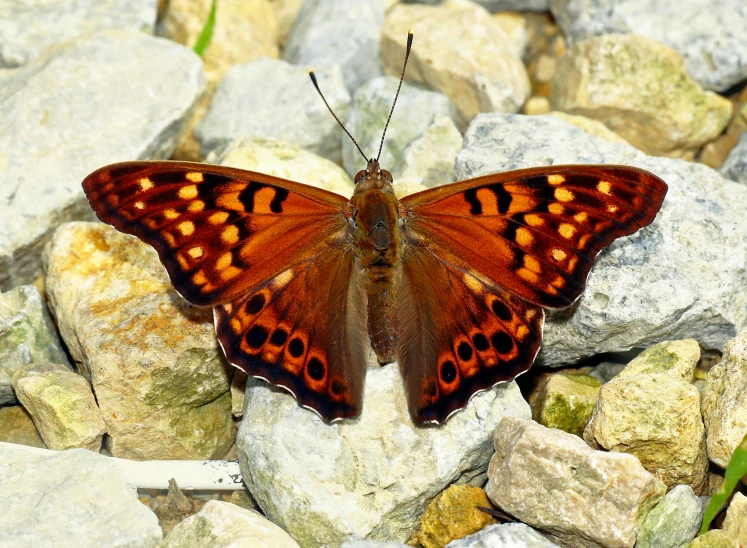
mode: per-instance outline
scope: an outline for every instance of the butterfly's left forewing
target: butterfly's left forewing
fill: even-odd
[[[573,166],[535,168],[492,175],[424,191],[402,199],[404,246],[399,290],[399,360],[406,382],[410,411],[417,421],[443,422],[452,412],[464,406],[471,395],[500,381],[510,380],[531,366],[541,343],[542,307],[558,308],[569,306],[580,296],[596,255],[616,238],[631,234],[652,221],[660,207],[667,189],[665,182],[649,172],[625,166]]]

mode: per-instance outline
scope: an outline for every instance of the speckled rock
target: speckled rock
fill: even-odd
[[[740,492],[736,492],[732,498],[727,509],[726,517],[723,523],[723,530],[738,542],[739,546],[747,546],[747,497]]]
[[[349,0],[307,0],[303,4],[291,31],[283,53],[283,58],[290,63],[312,68],[340,66],[348,90],[352,93],[370,79],[383,75],[379,52],[384,13],[384,6],[382,0],[359,0],[355,2],[355,9],[350,9]]]
[[[517,112],[529,95],[530,87],[527,73],[510,40],[485,9],[465,0],[447,0],[437,6],[414,4],[396,4],[386,15],[381,44],[383,66],[386,72],[397,75],[401,73],[408,29],[417,29],[406,75],[407,80],[423,84],[430,89],[444,93],[454,101],[463,123],[468,123],[478,112]]]
[[[747,433],[747,400],[744,396],[747,392],[747,330],[744,330],[725,346],[722,360],[709,371],[702,397],[702,413],[706,427],[708,456],[712,462],[723,468],[727,466],[734,451]]]
[[[271,137],[286,141],[336,162],[340,159],[342,129],[330,114],[310,81],[307,68],[293,65],[281,60],[263,58],[251,63],[234,66],[221,81],[215,93],[208,112],[194,130],[204,155],[229,140],[247,137]],[[316,70],[316,76],[328,102],[339,118],[346,120],[350,98],[339,67]]]
[[[207,158],[207,162],[254,171],[283,178],[324,189],[348,197],[355,191],[353,181],[340,166],[326,159],[291,144],[271,138],[245,138],[231,141],[213,151]]]
[[[48,296],[62,335],[82,374],[90,380],[107,429],[106,446],[113,456],[137,459],[209,459],[222,457],[233,442],[235,432],[232,420],[228,367],[216,342],[211,310],[192,307],[174,291],[154,249],[101,223],[69,223],[57,230],[46,253]]]
[[[685,3],[673,3],[664,1],[634,0],[622,0],[595,2],[584,0],[550,0],[552,13],[569,41],[576,41],[596,35],[625,32],[646,36],[676,49],[684,56],[688,72],[706,88],[723,91],[747,78],[747,42],[744,31],[747,26],[747,9],[741,0],[730,0],[714,3],[709,0],[691,0]]]
[[[456,139],[451,130],[444,128],[450,124],[440,118],[446,118],[453,123],[458,119],[453,103],[443,94],[424,90],[405,83],[402,87],[393,116],[388,127],[380,159],[381,166],[397,176],[394,183],[401,183],[399,176],[409,171],[411,179],[416,179],[428,170],[426,162],[431,159],[423,148],[435,139],[446,138],[438,146],[438,150],[454,155],[451,159],[451,177],[453,177],[453,161],[457,151],[453,151]],[[381,77],[368,82],[355,93],[346,125],[367,157],[375,157],[380,145],[382,134],[398,85],[397,79],[390,77]],[[365,167],[365,161],[351,140],[344,136],[342,143],[343,165],[351,177]],[[434,176],[443,180],[444,167],[449,161],[448,157],[440,160],[435,168],[440,175]]]
[[[538,395],[533,411],[533,419],[546,427],[555,428],[579,436],[583,434],[584,429],[591,417],[597,400],[601,384],[598,380],[586,375],[556,373],[550,376]]]
[[[637,526],[647,513],[665,494],[666,488],[660,481],[644,469],[634,456],[621,453],[610,453],[592,450],[579,437],[553,429],[549,429],[534,422],[507,416],[495,431],[494,445],[496,452],[490,462],[486,492],[497,507],[538,530],[552,541],[567,547],[632,547],[635,542]]]
[[[664,342],[649,349],[634,360],[616,377],[602,386],[594,413],[582,436],[592,447],[634,454],[646,469],[658,477],[670,488],[680,484],[689,485],[699,495],[707,490],[707,477],[708,460],[706,452],[705,430],[700,412],[700,397],[697,388],[691,384],[695,367],[699,356],[699,349],[695,340]]]
[[[557,546],[533,529],[525,524],[521,523],[507,523],[498,525],[491,525],[472,535],[453,541],[446,546],[449,548],[553,548]]]
[[[671,490],[648,514],[639,529],[635,548],[682,547],[694,539],[700,527],[705,510],[705,506],[699,497],[695,495],[691,487],[684,485],[678,485]]]
[[[0,68],[9,68],[21,66],[32,62],[50,48],[79,37],[105,29],[118,29],[153,33],[156,20],[157,0],[78,0],[74,2],[59,2],[0,0]]]
[[[402,381],[396,364],[378,367],[373,356],[366,382],[362,414],[356,418],[327,425],[315,414],[300,407],[291,396],[258,380],[248,380],[243,420],[237,440],[239,459],[244,480],[265,514],[289,533],[304,547],[335,545],[352,538],[405,541],[415,532],[427,504],[440,492],[452,483],[483,484],[491,449],[490,436],[504,415],[513,415],[529,418],[530,412],[515,383],[504,384],[475,396],[464,409],[439,428],[414,427],[408,413]]]
[[[58,364],[47,363],[25,365],[13,374],[12,383],[19,400],[31,415],[45,443],[50,449],[61,450],[72,448],[82,448],[98,452],[101,446],[105,425],[89,384],[84,377],[73,372],[68,367]]]
[[[731,151],[719,171],[724,177],[747,185],[747,132],[742,134],[736,145]]]
[[[670,187],[661,210],[652,224],[631,236],[616,241],[598,257],[587,281],[586,289],[572,310],[550,315],[546,320],[539,362],[549,365],[559,365],[604,352],[616,352],[648,347],[663,340],[694,338],[705,348],[720,348],[740,330],[747,327],[747,200],[747,187],[724,179],[705,166],[679,160],[650,157],[631,147],[591,136],[555,117],[484,114],[475,120],[465,135],[465,148],[456,156],[455,173],[458,180],[514,169],[553,164],[591,163],[627,164],[650,170],[664,179]]]
[[[419,138],[412,141],[404,150],[392,173],[394,179],[395,187],[405,185],[420,185],[429,188],[454,182],[454,161],[463,144],[462,136],[453,121],[445,116],[437,115]]]
[[[296,548],[300,546],[285,531],[262,516],[258,512],[241,508],[231,503],[212,500],[207,502],[200,512],[187,518],[175,527],[162,543],[161,548],[203,548],[213,547],[238,548],[242,547],[249,548],[264,546],[276,548]]]
[[[18,405],[10,406],[0,407],[0,442],[10,443],[42,448],[46,447],[31,417],[22,405]]]
[[[0,293],[0,406],[18,403],[11,385],[11,377],[18,368],[29,363],[54,362],[70,366],[68,358],[64,352],[39,291],[33,286],[19,286],[5,293]]]
[[[106,163],[147,158],[168,158],[174,150],[181,131],[202,91],[204,82],[200,59],[190,50],[172,42],[135,32],[107,31],[54,52],[53,56],[39,60],[13,72],[0,88],[0,102],[6,115],[0,117],[0,218],[4,221],[0,235],[0,289],[34,281],[41,272],[41,250],[56,226],[68,220],[93,218],[80,183],[87,174]]]
[[[478,508],[491,508],[491,504],[485,492],[478,486],[467,484],[451,486],[434,498],[427,507],[421,519],[420,528],[408,543],[422,545],[423,548],[442,548],[452,541],[477,532],[487,526],[498,523],[494,518]]]
[[[674,50],[655,41],[641,36],[617,34],[592,38],[574,44],[559,61],[551,86],[550,100],[553,109],[573,114],[578,114],[601,121],[632,144],[648,154],[688,159],[692,159],[703,144],[719,135],[728,124],[732,111],[732,103],[714,93],[705,91],[687,75],[681,55]]]
[[[0,544],[5,548],[24,548],[30,546],[126,546],[145,548],[158,546],[162,536],[156,515],[138,500],[136,490],[128,486],[120,469],[108,458],[84,449],[74,449],[58,452],[0,443],[0,498],[3,502],[3,510],[0,514]]]

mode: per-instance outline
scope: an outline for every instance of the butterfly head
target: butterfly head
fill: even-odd
[[[377,159],[368,160],[366,169],[358,172],[355,177],[356,191],[373,188],[385,190],[389,190],[393,181],[391,173],[386,170],[382,170]]]

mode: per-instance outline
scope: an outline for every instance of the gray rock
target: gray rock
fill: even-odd
[[[485,489],[488,496],[498,508],[537,529],[553,541],[563,546],[597,548],[601,546],[632,547],[635,541],[637,526],[647,513],[667,492],[664,484],[643,468],[637,458],[628,454],[592,450],[577,436],[514,417],[505,417],[496,430],[494,444],[496,451],[490,462],[488,483]]]
[[[11,386],[11,379],[14,372],[23,365],[40,362],[54,362],[71,366],[62,346],[38,290],[33,286],[20,286],[0,295],[0,406],[14,404],[18,401]]]
[[[0,100],[4,114],[0,119],[0,218],[4,224],[0,236],[0,289],[31,282],[41,271],[40,256],[42,248],[56,226],[68,220],[91,218],[92,213],[81,187],[81,180],[94,169],[116,161],[152,158],[168,158],[174,150],[182,128],[205,84],[200,59],[189,49],[169,41],[134,32],[107,31],[57,51],[53,55],[17,70],[0,87]]]
[[[691,542],[699,530],[705,509],[705,506],[689,485],[678,485],[671,490],[647,515],[638,532],[636,548],[680,548]]]
[[[736,146],[731,150],[724,163],[719,170],[724,177],[747,185],[747,133],[743,133]]]
[[[155,514],[139,501],[135,489],[128,486],[119,468],[108,458],[84,449],[75,449],[57,452],[10,444],[0,443],[0,498],[3,502],[3,510],[0,514],[0,544],[5,548],[21,548],[32,546],[78,547],[83,546],[124,546],[142,548],[158,546],[162,533]]]
[[[380,0],[357,0],[354,9],[350,9],[349,0],[307,0],[303,4],[288,39],[283,54],[285,60],[294,64],[315,69],[339,65],[348,90],[352,93],[367,81],[383,74],[379,52],[381,33],[384,17],[384,3]]]
[[[597,365],[590,371],[589,375],[604,384],[604,383],[608,382],[614,378],[624,369],[626,364],[615,362],[605,361]]]
[[[550,0],[473,0],[477,3],[481,5],[491,12],[508,11],[522,12],[531,11],[535,11],[540,12],[549,10]]]
[[[340,546],[340,548],[406,548],[409,546],[398,542],[386,541],[362,540],[353,540],[344,542]]]
[[[248,548],[261,547],[284,548],[299,548],[298,544],[284,531],[256,511],[245,509],[228,502],[209,500],[197,514],[188,517],[176,525],[163,541],[159,548],[194,548],[205,547]]]
[[[207,156],[211,151],[231,139],[247,137],[271,137],[286,141],[339,163],[342,130],[330,114],[310,81],[306,67],[295,66],[283,61],[264,57],[254,62],[235,66],[228,72],[218,86],[208,112],[195,128],[195,135],[200,144],[203,155]],[[329,104],[341,120],[345,120],[350,98],[339,66],[316,71],[317,80]]]
[[[474,534],[453,541],[448,544],[446,548],[552,548],[557,546],[526,524],[520,523],[506,523],[491,525]]]
[[[618,240],[600,254],[588,279],[586,290],[571,312],[551,314],[546,323],[540,361],[548,365],[558,365],[603,352],[624,351],[669,339],[696,338],[704,348],[720,348],[747,324],[747,239],[747,187],[721,178],[716,172],[705,166],[678,160],[648,156],[630,146],[593,137],[555,117],[482,114],[474,121],[465,135],[465,147],[456,158],[455,171],[458,180],[514,169],[543,165],[582,163],[633,165],[654,172],[668,182],[669,190],[659,215],[651,225],[629,237]]]
[[[9,68],[21,66],[33,61],[49,48],[78,37],[105,29],[120,29],[153,33],[157,14],[157,0],[77,0],[73,2],[64,2],[0,0],[0,68]]]
[[[404,82],[394,112],[388,128],[380,159],[381,167],[393,173],[401,173],[406,170],[407,160],[403,156],[407,147],[424,136],[437,117],[446,117],[455,123],[458,119],[454,104],[444,95],[437,92],[427,91]],[[367,157],[376,157],[385,125],[397,88],[398,80],[391,76],[374,79],[358,89],[354,96],[349,115],[345,123],[347,128],[354,137]],[[360,170],[365,168],[365,162],[351,140],[344,136],[342,143],[343,166],[352,177]]]
[[[306,547],[336,545],[352,537],[405,542],[418,527],[425,507],[440,492],[452,483],[483,484],[491,452],[491,435],[504,415],[513,415],[529,418],[530,412],[515,383],[504,384],[481,393],[443,426],[432,428],[414,427],[408,414],[402,381],[396,363],[382,367],[374,366],[368,371],[362,413],[358,418],[327,425],[313,413],[300,407],[288,393],[271,387],[261,381],[250,379],[247,383],[244,417],[237,440],[240,464],[244,480],[266,515]]]
[[[616,33],[632,33],[652,38],[677,50],[684,56],[690,75],[707,88],[722,91],[747,78],[747,36],[744,31],[747,26],[747,6],[742,0],[729,0],[715,3],[710,0],[694,0],[683,3],[675,3],[664,0],[550,0],[550,9],[569,42],[573,42],[596,35]]]

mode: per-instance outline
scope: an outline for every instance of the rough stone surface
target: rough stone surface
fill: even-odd
[[[491,508],[491,504],[484,491],[478,486],[467,484],[451,486],[435,497],[427,507],[421,519],[420,528],[410,540],[410,544],[418,543],[424,548],[442,548],[451,541],[469,535],[498,522],[491,516],[478,508]]]
[[[707,532],[706,533],[695,538],[686,548],[742,548],[737,545],[735,540],[727,533],[719,529],[715,529]]]
[[[573,115],[563,112],[556,111],[549,113],[552,115],[568,122],[589,134],[602,138],[610,142],[617,143],[621,143],[630,144],[623,137],[611,130],[601,122],[584,116]]]
[[[245,509],[227,502],[209,500],[200,512],[187,518],[176,526],[163,541],[159,548],[206,548],[210,547],[227,548],[250,548],[263,546],[275,548],[299,548],[298,544],[282,529],[255,511]]]
[[[69,370],[66,366],[51,363],[26,365],[15,372],[12,379],[13,387],[19,400],[31,415],[45,443],[50,449],[61,450],[72,448],[83,448],[96,452],[100,450],[105,427],[104,422],[89,384],[84,377]]]
[[[674,48],[684,56],[688,72],[706,88],[722,91],[747,78],[747,42],[744,31],[747,26],[747,6],[739,0],[729,0],[715,3],[708,0],[692,0],[685,3],[673,3],[665,1],[633,0],[598,1],[580,0],[549,0],[553,15],[569,41],[573,42],[601,34],[618,33],[631,33],[646,36]]]
[[[728,124],[733,108],[730,101],[712,92],[705,91],[687,75],[682,58],[676,51],[653,40],[637,35],[618,34],[592,38],[574,44],[560,60],[551,84],[550,100],[553,109],[598,120],[647,154],[692,159],[703,144],[717,137]]]
[[[355,187],[352,180],[340,166],[326,159],[286,142],[268,138],[246,138],[231,141],[213,151],[207,158],[207,162],[264,173],[327,190],[347,197],[352,196]]]
[[[491,525],[472,535],[448,543],[448,548],[553,548],[558,546],[524,523],[507,523],[498,525]]]
[[[64,352],[39,291],[33,285],[17,287],[5,293],[0,293],[0,406],[18,403],[11,385],[12,374],[19,368],[29,363],[52,362],[69,365],[69,360]]]
[[[340,548],[408,548],[408,545],[402,543],[390,541],[378,541],[372,540],[361,539],[357,540],[352,540],[341,543]]]
[[[208,112],[194,130],[204,155],[229,140],[246,137],[271,137],[286,141],[336,162],[340,159],[342,129],[330,114],[309,80],[307,68],[293,65],[281,60],[262,58],[251,63],[234,66],[218,85]],[[316,71],[317,80],[331,107],[341,120],[346,120],[350,98],[338,66]]]
[[[340,66],[348,90],[352,93],[363,84],[371,79],[382,75],[382,70],[379,51],[384,14],[384,6],[382,0],[359,0],[355,2],[355,8],[351,10],[349,0],[307,0],[302,6],[284,49],[283,58],[293,64],[314,68]]]
[[[75,449],[58,452],[0,443],[0,498],[3,502],[3,510],[0,514],[0,544],[5,548],[24,548],[30,546],[126,546],[145,548],[158,547],[162,534],[156,516],[138,500],[135,489],[128,486],[119,468],[108,458],[84,449]]]
[[[598,380],[603,384],[610,381],[620,373],[626,366],[626,364],[606,361],[595,366],[589,374],[592,377]]]
[[[747,185],[747,132],[743,133],[735,147],[731,151],[719,171],[725,178],[733,180]]]
[[[313,413],[300,407],[290,395],[252,378],[247,383],[244,417],[237,441],[243,478],[265,514],[289,533],[304,547],[335,545],[351,538],[404,541],[416,530],[425,507],[441,490],[454,483],[483,484],[491,451],[490,436],[504,415],[514,415],[529,418],[530,412],[515,383],[504,384],[475,396],[465,409],[454,415],[443,427],[427,428],[413,426],[408,412],[402,381],[396,364],[379,367],[372,356],[372,366],[367,375],[362,413],[359,417],[328,425]]]
[[[726,468],[734,451],[747,433],[747,371],[747,330],[744,330],[733,340],[726,345],[721,362],[712,367],[708,374],[705,387],[703,391],[701,408],[707,434],[707,449],[710,460],[722,468]]]
[[[510,40],[500,26],[485,9],[465,0],[448,0],[437,6],[414,4],[396,4],[386,15],[381,44],[383,65],[386,73],[397,75],[401,73],[408,29],[416,27],[417,31],[405,79],[423,84],[430,89],[442,92],[453,100],[459,112],[462,121],[465,125],[480,112],[517,112],[529,96],[530,88],[528,75]]]
[[[444,94],[423,90],[405,83],[402,87],[393,116],[388,127],[380,159],[381,167],[391,172],[401,174],[409,168],[414,170],[413,159],[419,157],[423,159],[422,146],[441,133],[434,125],[448,123],[437,121],[443,117],[455,122],[458,118],[453,104]],[[375,157],[380,145],[382,135],[398,84],[398,80],[390,76],[373,79],[358,90],[354,96],[346,126],[368,157]],[[343,165],[351,177],[365,167],[365,162],[352,141],[345,136],[342,142]],[[440,150],[453,148],[447,142],[440,143]],[[422,164],[417,166],[417,171],[421,172],[428,167]],[[453,162],[456,152],[451,159],[453,176]],[[439,165],[449,161],[446,157]],[[395,177],[395,183],[400,181]]]
[[[153,33],[156,20],[157,0],[78,0],[74,2],[62,2],[1,0],[0,8],[0,68],[18,67],[32,62],[48,49],[78,37],[106,29],[118,29]]]
[[[629,454],[594,451],[576,436],[514,417],[505,417],[495,432],[494,444],[496,452],[490,462],[486,492],[497,507],[538,530],[559,545],[573,547],[632,547],[635,543],[637,527],[651,508],[664,496],[666,489],[664,484],[644,469],[636,458]]]
[[[477,3],[481,5],[491,12],[506,11],[522,12],[529,11],[545,11],[549,10],[549,0],[473,0]]]
[[[101,223],[69,223],[57,230],[46,253],[48,296],[62,335],[82,374],[90,380],[107,429],[106,446],[113,456],[137,459],[209,459],[222,457],[231,445],[235,432],[232,420],[228,367],[216,342],[211,310],[191,306],[174,291],[154,249]]]
[[[700,527],[705,509],[705,505],[689,486],[683,485],[678,485],[671,490],[647,515],[638,532],[636,548],[682,547],[694,539]]]
[[[538,395],[533,411],[533,419],[546,427],[555,428],[579,436],[583,434],[584,429],[591,417],[595,406],[601,385],[599,381],[587,375],[557,373],[550,376]]]
[[[723,524],[723,530],[735,539],[740,546],[747,546],[747,497],[740,492],[736,492],[732,498],[727,511]]]
[[[716,172],[705,166],[674,159],[649,157],[632,147],[593,137],[552,116],[531,116],[484,114],[475,120],[465,135],[465,147],[457,157],[454,171],[458,180],[509,170],[543,165],[584,163],[629,165],[647,169],[663,178],[670,187],[661,210],[652,224],[631,236],[616,241],[599,255],[588,279],[586,289],[572,310],[550,315],[545,324],[540,363],[558,365],[604,352],[615,352],[647,347],[664,340],[694,338],[705,348],[719,349],[741,329],[747,327],[747,200],[747,187],[721,178]]]
[[[57,51],[52,55],[13,72],[0,88],[0,100],[5,114],[0,118],[0,218],[4,221],[0,235],[0,289],[34,281],[41,271],[40,253],[55,227],[68,220],[93,218],[80,183],[86,175],[105,164],[118,161],[152,158],[169,158],[192,109],[202,91],[204,82],[200,59],[190,50],[172,42],[133,32],[107,31]]]
[[[691,384],[700,349],[694,340],[664,342],[649,349],[634,360],[616,377],[602,386],[593,415],[583,434],[585,440],[593,447],[635,455],[646,469],[658,477],[670,488],[680,484],[690,485],[698,495],[706,492],[708,479],[705,431],[700,411],[700,396],[696,387]]]
[[[10,406],[0,407],[0,442],[11,443],[42,448],[46,447],[31,417],[22,405],[18,405]]]

